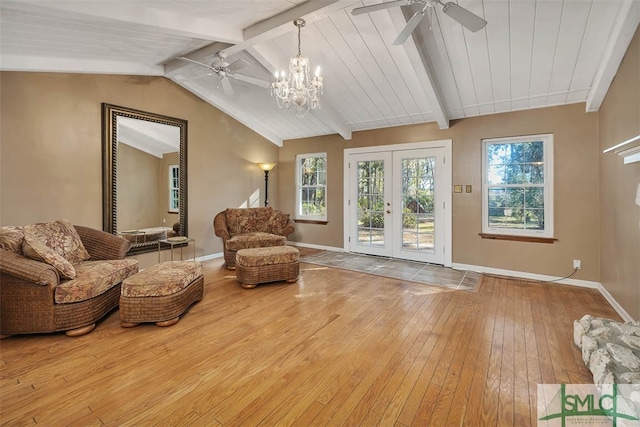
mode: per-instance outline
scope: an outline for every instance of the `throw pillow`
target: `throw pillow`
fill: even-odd
[[[0,248],[11,251],[18,254],[22,255],[22,245],[24,237],[24,233],[22,227],[8,226],[0,227]]]
[[[73,279],[76,277],[76,272],[72,264],[52,249],[39,240],[38,236],[29,231],[25,231],[24,242],[23,240],[22,250],[25,256],[35,260],[44,262],[56,268],[62,277]]]
[[[267,222],[267,231],[273,234],[283,235],[285,229],[288,223],[290,215],[279,211],[274,211],[272,215]]]
[[[63,219],[45,223],[40,223],[29,225],[24,227],[25,234],[29,233],[38,240],[54,251],[72,264],[77,264],[88,259],[89,255],[72,223],[67,220]]]

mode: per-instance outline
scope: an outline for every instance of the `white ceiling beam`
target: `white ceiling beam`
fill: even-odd
[[[215,19],[196,18],[185,15],[178,15],[174,13],[153,8],[147,8],[136,2],[128,2],[72,1],[48,0],[23,0],[19,2],[11,2],[11,6],[29,5],[104,19],[110,19],[124,23],[150,27],[161,33],[169,35],[223,42],[234,44],[243,41],[242,31],[237,29],[230,23],[221,22]]]
[[[345,140],[352,140],[352,129],[340,119],[339,113],[329,104],[325,102],[324,103],[321,97],[320,102],[320,110],[313,110],[312,113],[328,127],[341,136]]]
[[[447,129],[450,127],[449,118],[446,112],[444,98],[443,94],[434,71],[434,68],[428,55],[425,48],[418,48],[415,35],[419,32],[414,30],[412,37],[408,38],[402,46],[412,66],[415,73],[422,84],[422,88],[431,106],[433,115],[440,129]],[[400,8],[392,8],[387,11],[393,24],[399,34],[403,30],[407,23],[407,19]],[[412,15],[410,10],[408,16]]]
[[[586,112],[593,112],[598,111],[606,95],[632,39],[640,23],[640,2],[636,0],[625,0],[620,7],[615,26],[613,29],[602,60],[594,78],[594,82],[587,97],[586,108]]]
[[[225,50],[229,54],[235,53],[262,42],[266,41],[295,30],[293,21],[298,18],[303,18],[309,24],[326,17],[335,12],[360,2],[360,0],[310,0],[289,9],[282,13],[257,23],[243,30],[243,41]]]
[[[173,78],[171,80],[202,99],[211,105],[225,113],[244,125],[251,130],[255,132],[279,147],[283,147],[283,140],[268,129],[256,123],[255,119],[249,114],[244,113],[242,109],[240,109],[233,105],[226,99],[214,93],[214,91],[208,91],[207,96],[203,96],[204,91],[187,81],[180,79]]]
[[[228,43],[213,43],[186,55],[190,59],[201,62],[207,62],[213,55],[230,46]],[[193,67],[197,67],[198,65],[178,59],[173,59],[164,66],[164,77],[171,78]]]
[[[214,43],[188,55],[189,58],[200,61],[206,60],[222,50],[228,55],[232,55],[241,51],[246,50],[258,43],[265,41],[294,30],[293,20],[297,18],[303,18],[309,22],[325,17],[336,11],[358,2],[358,0],[317,0],[304,2],[280,14],[260,22],[243,30],[240,38],[224,48],[219,48],[219,43]],[[167,72],[166,77],[170,78],[179,73],[183,69],[194,66],[181,60],[174,60],[166,65]],[[274,66],[266,66],[270,71]]]
[[[233,45],[221,49],[220,43],[214,43],[188,55],[189,58],[200,61],[205,61],[218,52],[223,51],[229,56],[244,50],[248,52],[271,73],[275,72],[274,60],[278,56],[263,52],[254,48],[257,44],[296,30],[293,21],[298,18],[302,18],[310,23],[328,16],[333,13],[360,2],[357,0],[314,0],[300,4],[280,14],[260,22],[243,30],[243,40]],[[352,130],[340,120],[340,116],[334,108],[325,102],[321,105],[322,113],[315,115],[330,128],[347,140],[352,139]],[[178,75],[188,67],[197,66],[180,60],[173,60],[165,66],[165,76],[175,81],[173,77]],[[220,106],[222,110],[231,115],[230,108],[226,110]],[[234,117],[241,122],[240,118]]]
[[[65,73],[106,74],[137,75],[156,76],[164,76],[164,67],[154,65],[136,64],[128,62],[82,59],[82,71],[79,71],[78,63],[78,59],[62,58],[25,56],[19,55],[3,54],[0,58],[0,69],[4,71],[60,72]]]

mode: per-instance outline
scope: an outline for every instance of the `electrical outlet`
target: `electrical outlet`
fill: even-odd
[[[573,262],[573,268],[576,269],[581,269],[581,260],[574,259]]]

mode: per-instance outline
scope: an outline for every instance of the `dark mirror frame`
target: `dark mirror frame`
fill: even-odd
[[[179,214],[180,230],[177,234],[181,236],[188,236],[187,211],[187,124],[187,120],[147,112],[106,103],[102,103],[102,142],[103,154],[102,158],[103,164],[103,230],[112,234],[118,235],[117,200],[117,161],[118,157],[117,122],[117,117],[124,117],[180,127],[180,150],[179,154],[180,180],[180,199]],[[158,251],[158,246],[152,245],[151,246],[131,248],[126,255]]]

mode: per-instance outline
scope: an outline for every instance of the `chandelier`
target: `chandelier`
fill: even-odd
[[[298,53],[296,57],[292,57],[289,64],[289,71],[288,78],[283,70],[281,75],[276,71],[275,76],[277,80],[271,84],[271,94],[276,96],[277,103],[280,108],[286,107],[287,109],[293,106],[295,110],[296,116],[302,116],[312,109],[319,108],[319,97],[322,93],[323,80],[320,74],[320,68],[318,67],[313,78],[310,78],[310,72],[309,59],[301,55],[300,44],[300,29],[307,24],[304,20],[300,18],[293,21],[293,23],[298,29]]]

